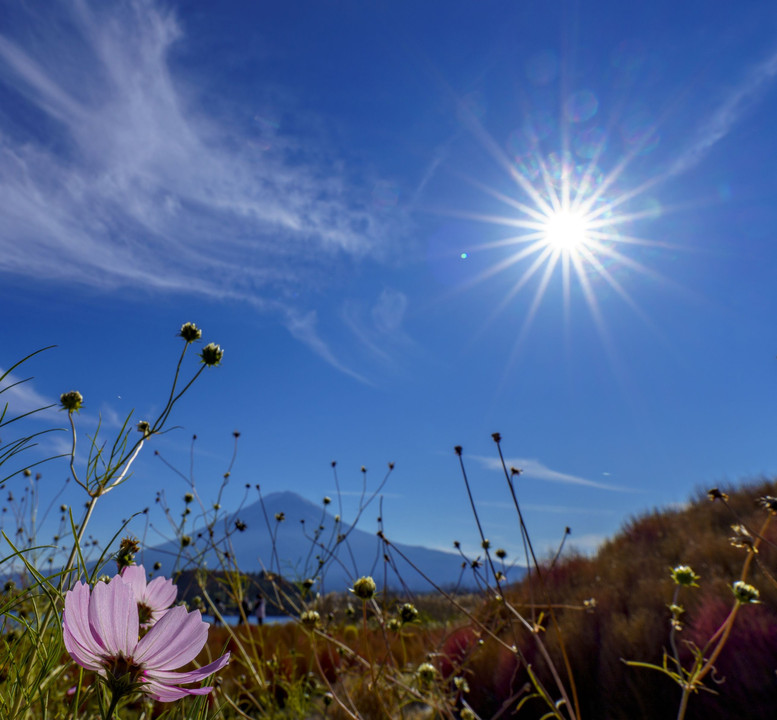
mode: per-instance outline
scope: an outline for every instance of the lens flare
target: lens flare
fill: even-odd
[[[507,237],[469,245],[470,257],[491,251],[495,256],[493,263],[472,264],[482,268],[457,289],[463,290],[502,274],[514,277],[511,284],[492,310],[492,317],[515,305],[516,295],[529,289],[530,299],[517,305],[524,320],[515,341],[514,354],[522,344],[549,290],[560,289],[565,323],[571,322],[572,302],[584,301],[606,347],[612,347],[598,295],[617,296],[647,323],[651,322],[622,282],[637,273],[663,284],[672,284],[665,276],[640,261],[640,248],[682,250],[674,243],[635,236],[630,231],[635,221],[654,219],[662,214],[662,207],[645,194],[670,174],[656,175],[631,188],[619,186],[625,178],[625,171],[634,159],[651,150],[659,140],[654,128],[635,124],[636,130],[629,134],[626,152],[607,173],[601,170],[609,144],[608,132],[599,126],[577,129],[583,120],[589,120],[598,112],[598,99],[588,91],[571,96],[562,112],[557,138],[548,111],[531,109],[522,123],[505,137],[505,150],[485,129],[479,118],[471,114],[462,116],[471,133],[514,183],[513,191],[500,191],[465,173],[462,179],[503,204],[505,212],[489,214],[447,209],[446,214],[510,229]],[[558,147],[548,147],[558,139]]]

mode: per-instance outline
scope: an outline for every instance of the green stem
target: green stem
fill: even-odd
[[[372,690],[375,691],[375,671],[371,647],[367,633],[368,633],[367,620],[367,601],[362,600],[363,612],[363,620],[362,643],[370,668],[370,673],[372,685]]]
[[[683,720],[686,713],[691,690],[690,684],[686,684],[683,688],[683,692],[680,705],[678,711],[677,720]]]
[[[121,693],[114,691],[112,694],[111,702],[106,715],[105,720],[112,720],[114,712],[119,701],[121,697]]]

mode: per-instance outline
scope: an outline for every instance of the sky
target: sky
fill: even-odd
[[[776,473],[777,339],[774,335],[777,195],[777,8],[774,3],[461,0],[410,2],[326,0],[273,3],[132,0],[110,3],[76,1],[3,3],[0,15],[0,368],[49,345],[6,380],[32,379],[2,395],[16,412],[55,402],[68,389],[83,393],[77,463],[85,463],[89,435],[109,439],[132,411],[133,422],[151,417],[164,405],[182,342],[176,335],[183,322],[194,322],[225,351],[221,367],[207,369],[170,416],[175,429],[148,442],[126,483],[102,498],[90,531],[104,540],[128,514],[152,506],[153,542],[170,533],[153,502],[159,489],[178,510],[188,485],[167,463],[193,478],[204,499],[215,497],[241,432],[224,503],[237,507],[250,484],[266,493],[290,489],[317,503],[337,490],[330,462],[336,460],[345,518],[354,517],[363,486],[377,488],[392,461],[396,465],[384,487],[382,516],[387,537],[406,543],[477,552],[479,538],[453,446],[461,445],[472,492],[490,542],[520,556],[519,529],[491,433],[500,432],[506,463],[524,469],[515,486],[536,546],[547,553],[571,527],[570,545],[589,553],[636,514],[685,503],[697,490]],[[77,507],[87,499],[73,483],[59,496],[68,466],[57,460],[42,466],[41,507],[56,496]],[[29,455],[30,460],[67,449],[67,433],[51,433]],[[67,417],[53,409],[27,420],[29,431],[65,426]],[[187,377],[199,369],[195,347],[183,367]],[[376,527],[377,503],[364,515],[364,528]]]

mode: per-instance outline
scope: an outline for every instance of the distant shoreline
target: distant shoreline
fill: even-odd
[[[267,616],[264,621],[264,625],[283,624],[295,620],[291,615],[276,615],[274,616]],[[240,625],[242,619],[239,614],[226,614],[222,616],[227,625],[234,626]],[[203,620],[213,625],[219,624],[212,615],[206,614],[202,615]],[[247,618],[250,625],[257,625],[256,619],[252,614]]]

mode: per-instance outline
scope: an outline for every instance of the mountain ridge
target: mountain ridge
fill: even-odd
[[[212,527],[214,538],[229,534],[228,543],[220,545],[221,553],[227,552],[239,568],[246,572],[269,571],[292,580],[316,578],[321,592],[346,590],[358,576],[372,575],[379,584],[391,589],[407,588],[414,591],[428,591],[434,589],[429,580],[438,587],[468,589],[475,587],[477,582],[465,559],[457,553],[390,541],[387,545],[376,532],[370,533],[357,526],[365,520],[358,517],[355,525],[343,521],[329,512],[326,505],[317,505],[291,490],[283,490],[268,495],[238,511],[226,513]],[[194,565],[220,570],[219,553],[213,548],[199,552],[198,547],[210,532],[204,524],[190,534],[191,545],[181,548],[180,540],[167,542],[144,550],[139,560],[148,568],[159,562],[159,571],[170,576],[175,570],[190,568]],[[518,580],[523,574],[523,568],[514,567],[510,580]]]

